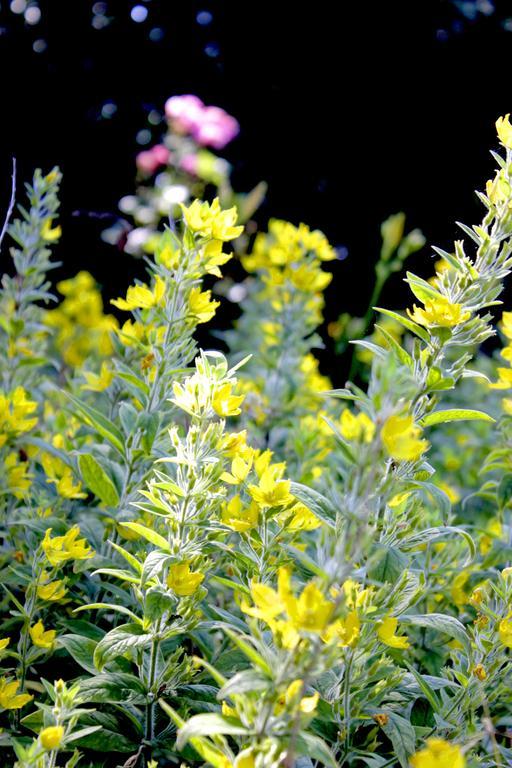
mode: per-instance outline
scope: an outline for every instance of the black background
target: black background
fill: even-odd
[[[328,318],[336,317],[341,311],[362,312],[371,291],[371,266],[378,250],[380,220],[399,209],[406,212],[409,226],[422,228],[428,241],[446,247],[459,233],[453,221],[478,222],[481,211],[472,190],[482,187],[495,166],[487,150],[496,146],[494,120],[512,108],[511,68],[512,32],[506,30],[506,3],[495,2],[495,12],[469,20],[450,2],[437,0],[400,2],[324,1],[301,5],[293,2],[222,2],[186,0],[139,0],[149,10],[147,21],[138,25],[129,17],[134,1],[107,2],[111,23],[100,31],[91,25],[93,3],[86,0],[41,0],[42,21],[31,27],[2,4],[0,46],[2,118],[0,122],[0,204],[8,205],[10,156],[18,158],[18,180],[29,177],[35,165],[47,170],[56,163],[63,169],[62,216],[64,235],[57,251],[67,275],[86,267],[101,281],[107,298],[121,294],[142,265],[99,240],[105,221],[86,212],[115,213],[119,197],[134,190],[136,136],[152,108],[162,109],[169,95],[192,92],[234,114],[241,123],[241,134],[225,154],[235,164],[234,187],[244,191],[263,178],[270,184],[267,199],[258,216],[261,227],[271,215],[321,228],[334,244],[346,247],[349,257],[335,265],[335,280],[328,292]],[[386,300],[399,306],[409,299],[398,278],[388,289]],[[409,263],[417,272],[429,273],[429,255],[426,249]],[[101,118],[102,105],[111,100],[118,108],[110,119]],[[196,19],[200,11],[210,11],[212,22],[202,26]],[[47,49],[40,54],[33,51],[34,40],[43,38]],[[151,41],[148,33],[155,27],[162,30],[162,40]]]

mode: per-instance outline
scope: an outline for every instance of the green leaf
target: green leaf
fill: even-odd
[[[120,604],[115,604],[99,602],[84,605],[74,609],[73,614],[87,610],[101,610],[103,609],[123,614],[129,617],[138,624],[143,624],[142,620],[128,608]]]
[[[464,626],[457,618],[443,614],[432,613],[421,615],[406,615],[404,614],[400,616],[400,622],[429,629],[443,633],[460,642],[464,647],[468,655],[471,656],[471,642]]]
[[[388,722],[382,726],[382,729],[392,743],[396,756],[402,768],[406,768],[410,765],[409,758],[415,751],[415,744],[416,740],[415,731],[409,720],[393,712],[388,713]]]
[[[512,499],[512,474],[506,474],[500,481],[497,490],[497,498],[500,509],[502,509],[509,505]]]
[[[411,369],[413,368],[414,362],[412,358],[408,353],[401,345],[384,327],[375,322],[375,326],[384,337],[389,345],[390,348],[400,363]]]
[[[97,644],[95,640],[76,634],[60,635],[57,640],[57,645],[64,648],[71,657],[84,669],[91,674],[96,674],[96,668],[94,662],[94,654]]]
[[[469,409],[448,409],[435,411],[423,417],[420,422],[423,427],[435,425],[448,422],[466,420],[477,420],[489,422],[494,422],[495,420],[489,415],[481,411]]]
[[[469,552],[468,557],[462,566],[465,567],[473,561],[476,553],[476,546],[473,539],[469,533],[461,528],[453,526],[440,526],[428,528],[413,534],[405,538],[400,541],[400,549],[407,551],[413,549],[426,543],[441,539],[448,539],[454,534],[462,537],[465,541],[468,547]]]
[[[105,471],[94,457],[90,454],[81,454],[78,458],[79,467],[84,483],[106,506],[115,507],[119,502],[119,496],[115,485]]]
[[[205,714],[201,714],[191,717],[179,731],[176,743],[178,750],[182,750],[185,745],[194,737],[201,736],[227,735],[238,736],[247,736],[249,732],[236,721],[215,713],[209,713]]]
[[[152,636],[144,632],[140,624],[134,623],[121,625],[107,633],[97,645],[94,654],[94,663],[97,670],[101,672],[105,665],[113,659],[124,654],[139,648],[143,648],[151,643]]]
[[[171,551],[168,541],[162,536],[150,528],[135,522],[126,522],[122,521],[122,525],[128,528],[154,545],[167,552]]]
[[[223,629],[243,654],[254,664],[270,677],[272,676],[272,671],[269,665],[263,657],[245,640],[230,629],[225,626]]]
[[[379,583],[389,583],[393,584],[402,574],[407,569],[408,563],[407,557],[398,549],[394,547],[383,545],[378,545],[375,549],[370,559],[371,566],[368,574],[371,579]]]
[[[73,415],[87,425],[94,429],[121,453],[124,458],[124,437],[121,431],[108,419],[99,411],[88,404],[80,400],[64,390],[59,390],[71,403],[74,407],[73,411]]]
[[[297,738],[297,752],[302,755],[306,755],[330,768],[339,768],[337,761],[325,741],[318,736],[305,731],[301,731]]]
[[[430,344],[430,337],[427,331],[405,316],[393,311],[382,308],[374,307],[374,310],[390,317],[414,334],[423,340],[426,344]]]
[[[305,505],[312,513],[331,528],[335,528],[336,514],[336,510],[328,499],[319,492],[302,484],[292,481],[290,485],[290,491],[292,495]]]
[[[196,736],[189,739],[192,745],[204,761],[211,764],[215,768],[225,768],[226,764],[226,754],[218,747],[207,739],[203,737]],[[163,710],[165,711],[177,728],[181,728],[185,727],[186,723],[174,709],[160,698],[159,703]]]
[[[138,678],[133,675],[126,673],[103,673],[80,682],[80,695],[86,703],[115,703],[120,702],[124,704],[133,704],[140,705],[146,703],[146,692],[143,685]]]

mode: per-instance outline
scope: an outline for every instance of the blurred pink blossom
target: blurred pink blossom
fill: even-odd
[[[138,169],[143,173],[149,175],[155,173],[158,168],[168,163],[170,159],[170,152],[164,145],[158,144],[148,150],[141,151],[136,158],[136,164]]]
[[[205,106],[198,97],[190,94],[181,96],[175,96],[168,99],[165,106],[166,115],[175,130],[187,132],[191,134],[198,144],[202,146],[209,146],[219,150],[224,147],[239,133],[239,125],[235,118],[221,108],[213,106]]]
[[[192,175],[197,175],[198,165],[198,159],[197,155],[193,154],[188,154],[181,159],[180,164],[180,168],[186,172]]]

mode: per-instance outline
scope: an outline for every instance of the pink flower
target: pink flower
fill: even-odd
[[[216,149],[223,149],[239,132],[239,125],[236,119],[219,107],[211,106],[203,108],[201,120],[192,131],[194,137],[197,142],[203,146],[210,146]]]
[[[167,164],[170,159],[170,152],[164,145],[159,144],[148,150],[143,151],[138,154],[136,158],[136,163],[138,170],[147,175],[152,175],[160,167]]]
[[[200,120],[204,105],[202,101],[196,96],[191,94],[179,96],[174,96],[168,99],[165,105],[165,112],[168,119],[173,123],[174,127],[187,132],[194,130]]]

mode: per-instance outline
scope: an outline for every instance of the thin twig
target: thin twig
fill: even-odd
[[[12,159],[12,174],[11,195],[9,205],[4,222],[0,235],[0,249],[8,227],[9,221],[13,211],[15,203],[16,189],[16,159],[14,156]]]

